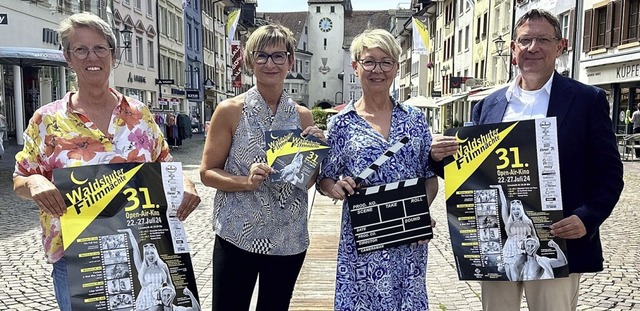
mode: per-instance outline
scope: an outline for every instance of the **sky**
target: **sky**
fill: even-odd
[[[257,0],[258,5],[257,10],[259,12],[290,12],[307,11],[308,9],[307,0]],[[398,8],[398,4],[402,8],[408,9],[410,6],[411,0],[351,0],[353,10],[357,11],[393,9]]]

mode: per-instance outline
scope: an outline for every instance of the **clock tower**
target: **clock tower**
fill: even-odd
[[[350,0],[308,0],[309,24],[309,51],[313,53],[310,65],[309,98],[310,109],[319,104],[328,105],[336,105],[335,100],[341,100],[343,96],[336,96],[338,92],[342,92],[342,82],[337,76],[343,72],[345,50],[343,49],[345,12],[351,10]]]

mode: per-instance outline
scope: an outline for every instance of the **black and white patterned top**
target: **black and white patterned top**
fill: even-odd
[[[273,255],[291,255],[298,254],[306,250],[309,244],[307,221],[307,192],[290,183],[272,183],[266,179],[256,191],[225,192],[217,190],[214,202],[214,229],[219,236],[244,250],[255,253]],[[274,116],[255,86],[245,94],[245,100],[241,118],[234,135],[228,157],[225,164],[225,171],[242,176],[248,176],[250,167],[252,163],[266,163],[265,143],[264,132],[270,130],[300,129],[301,125],[295,102],[284,91],[281,98],[276,112]]]

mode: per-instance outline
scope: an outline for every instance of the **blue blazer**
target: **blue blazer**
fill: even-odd
[[[564,216],[578,215],[586,227],[587,233],[583,238],[567,240],[569,267],[570,273],[597,272],[603,270],[603,257],[599,231],[599,227],[611,213],[619,198],[624,185],[623,180],[623,168],[611,120],[609,116],[610,108],[603,90],[562,76],[555,72],[551,89],[547,117],[557,117],[558,131],[558,146]],[[486,97],[473,108],[472,121],[477,124],[501,123],[508,104],[505,95],[507,88],[503,88]]]

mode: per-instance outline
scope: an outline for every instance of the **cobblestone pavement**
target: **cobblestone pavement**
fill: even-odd
[[[32,202],[20,199],[12,191],[11,175],[13,170],[12,156],[19,147],[5,143],[7,153],[0,162],[0,226],[5,233],[0,239],[0,310],[57,310],[51,283],[50,267],[43,258],[37,210]],[[586,275],[582,277],[579,310],[640,310],[640,230],[636,225],[640,223],[640,211],[637,207],[640,193],[640,162],[625,162],[625,189],[618,205],[613,214],[602,227],[603,240],[605,251],[605,272]],[[312,243],[292,300],[291,310],[330,310],[332,305],[335,267],[335,250],[319,249],[318,239],[337,241],[339,217],[339,208],[326,198],[317,195],[310,221]],[[440,223],[435,232],[435,238],[430,245],[428,283],[431,310],[480,310],[479,286],[477,282],[463,282],[457,280],[444,214],[444,202],[442,188],[432,208],[433,215]],[[172,152],[177,161],[182,161],[185,174],[195,182],[203,200],[201,206],[187,220],[185,224],[189,235],[195,273],[197,280],[201,304],[204,310],[211,310],[211,284],[213,236],[211,228],[211,211],[213,191],[203,186],[199,181],[198,169],[203,143],[203,135],[195,135],[191,140],[185,140],[182,147]]]

